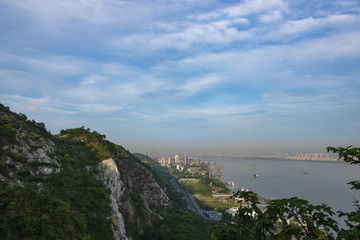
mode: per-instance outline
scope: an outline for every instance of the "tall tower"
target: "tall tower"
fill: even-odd
[[[175,162],[176,164],[179,163],[179,155],[175,155]]]
[[[217,171],[216,176],[219,180],[222,178],[222,166],[218,166],[220,167],[217,167]]]
[[[187,165],[187,161],[188,157],[186,153],[184,156],[184,165]]]

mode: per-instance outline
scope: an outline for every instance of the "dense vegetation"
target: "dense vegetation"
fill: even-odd
[[[54,137],[45,129],[45,124],[27,120],[25,115],[12,113],[9,109],[1,106],[0,130],[1,136],[0,149],[11,143],[15,144],[20,140],[17,132],[27,133],[25,137],[33,140],[50,139],[56,143],[56,149],[50,155],[60,163],[61,167],[58,173],[47,175],[32,175],[29,171],[21,172],[17,175],[10,176],[9,172],[14,167],[1,162],[1,174],[6,177],[9,181],[0,181],[0,239],[112,239],[110,212],[108,192],[102,183],[96,180],[96,164],[101,160],[84,143],[70,139]],[[14,185],[11,181],[14,180],[14,176],[24,184]],[[30,166],[35,167],[44,163],[33,161]],[[25,160],[12,155],[14,162]],[[1,159],[7,153],[3,150],[0,154]]]
[[[154,226],[147,229],[142,239],[151,240],[155,239],[162,240],[171,240],[206,239],[210,239],[210,234],[207,230],[208,227],[217,225],[218,223],[204,218],[197,215],[187,209],[187,206],[182,194],[176,191],[170,182],[172,176],[165,167],[160,166],[156,161],[142,154],[133,154],[151,167],[153,174],[157,180],[166,190],[167,195],[169,196],[173,203],[172,208],[161,211],[163,219],[154,225]]]
[[[334,212],[329,207],[324,204],[315,206],[305,200],[294,197],[289,199],[280,199],[270,201],[265,211],[260,210],[258,206],[259,198],[256,193],[250,191],[248,192],[239,192],[234,195],[244,198],[247,204],[240,206],[238,213],[233,223],[226,225],[209,228],[209,230],[212,234],[212,239],[251,239],[255,240],[276,239],[282,240],[299,239],[323,239],[330,240],[335,239],[356,240],[360,239],[360,208],[358,200],[354,201],[355,207],[354,211],[349,213],[339,212],[339,217],[346,217],[346,223],[349,229],[340,229],[337,222],[333,218]],[[350,147],[343,148],[336,148],[328,147],[328,151],[339,153],[339,157],[352,164],[360,164],[360,148]],[[353,189],[360,189],[360,181],[349,182]]]

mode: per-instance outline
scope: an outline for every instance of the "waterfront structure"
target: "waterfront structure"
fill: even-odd
[[[229,181],[225,183],[227,184],[226,185],[230,187],[234,187],[235,185],[234,181]]]
[[[181,178],[177,181],[187,183],[196,183],[200,180],[199,179],[191,178]]]
[[[233,196],[233,194],[215,193],[216,194],[212,194],[212,198],[218,199],[216,200],[223,203],[228,203],[233,202],[238,203],[244,200],[243,198],[239,198],[239,197],[232,198]]]

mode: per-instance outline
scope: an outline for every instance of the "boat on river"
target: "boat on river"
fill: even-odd
[[[228,181],[230,182],[226,182],[226,185],[230,187],[233,187],[235,185],[233,181]]]
[[[260,177],[259,174],[254,174],[254,177],[257,179]]]

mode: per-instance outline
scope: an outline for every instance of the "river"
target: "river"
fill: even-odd
[[[360,180],[360,166],[342,162],[299,161],[293,160],[271,159],[249,159],[225,157],[216,157],[217,166],[222,166],[222,182],[234,181],[235,187],[231,190],[236,190],[240,188],[248,189],[257,193],[262,197],[271,198],[289,198],[295,196],[308,200],[311,204],[319,204],[324,203],[332,207],[335,212],[339,210],[348,212],[354,210],[353,202],[354,198],[360,200],[360,191],[350,190],[350,186],[347,182],[355,180]],[[201,157],[202,160],[208,161],[214,159],[209,157]],[[254,178],[254,174],[259,174],[259,179]]]

